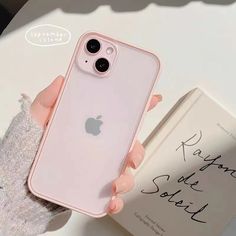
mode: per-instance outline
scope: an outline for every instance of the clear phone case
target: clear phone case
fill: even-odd
[[[125,159],[132,145],[145,112],[159,71],[160,64],[156,56],[148,52],[115,40],[97,33],[89,33],[82,36],[77,45],[67,73],[66,78],[43,138],[30,174],[28,183],[31,191],[39,197],[94,217],[100,217],[106,215],[108,205],[112,196],[112,182],[121,174]],[[112,67],[108,74],[101,76],[85,71],[87,64],[83,69],[80,64],[83,59],[86,41],[92,37],[102,41],[106,45],[111,44],[115,49],[116,56],[112,63]],[[107,56],[103,48],[97,56]]]

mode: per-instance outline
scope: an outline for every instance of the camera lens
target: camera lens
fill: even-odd
[[[107,71],[109,68],[109,61],[107,59],[103,58],[99,58],[96,62],[95,64],[96,70],[103,73]]]
[[[88,52],[93,53],[97,53],[100,49],[101,46],[98,40],[94,39],[92,39],[88,41],[86,47],[88,51]]]

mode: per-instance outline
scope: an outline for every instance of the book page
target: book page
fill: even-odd
[[[185,235],[192,236],[220,236],[226,227],[236,215],[236,120],[218,104],[203,93],[198,90],[195,94],[192,105],[183,110],[181,116],[175,119],[173,114],[171,127],[165,126],[162,131],[153,138],[151,146],[147,145],[148,160],[140,171],[136,174],[136,184],[135,188],[132,192],[125,195],[126,206],[123,211],[113,218],[118,222],[135,236],[143,235],[154,236],[181,236]]]

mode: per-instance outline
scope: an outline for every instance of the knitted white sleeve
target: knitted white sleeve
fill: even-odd
[[[42,136],[43,130],[37,122],[33,120],[30,114],[30,99],[24,95],[21,100],[22,104],[21,107],[22,111],[14,117],[0,145],[0,235],[9,236],[22,236],[37,235],[45,231],[50,220],[56,215],[68,209],[62,207],[38,198],[32,195],[29,191],[27,184],[27,178]]]

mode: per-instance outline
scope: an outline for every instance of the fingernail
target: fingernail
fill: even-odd
[[[137,169],[141,163],[143,159],[143,156],[142,155],[138,155],[133,159],[135,160],[132,160],[130,164],[132,165],[130,166],[134,169]]]
[[[162,95],[161,95],[157,94],[159,95],[154,95],[158,100],[158,102],[161,102],[163,98]]]
[[[116,181],[113,188],[114,193],[119,193],[117,194],[121,193],[124,193],[126,191],[127,187],[126,182],[124,181],[122,181],[122,175],[121,177],[120,175],[119,180]]]
[[[134,162],[136,161],[131,161],[133,162],[130,162],[130,167],[133,169],[137,169],[138,167],[138,163]]]
[[[113,199],[110,203],[110,207],[109,205],[110,211],[115,211],[117,206],[116,205],[115,201]]]

